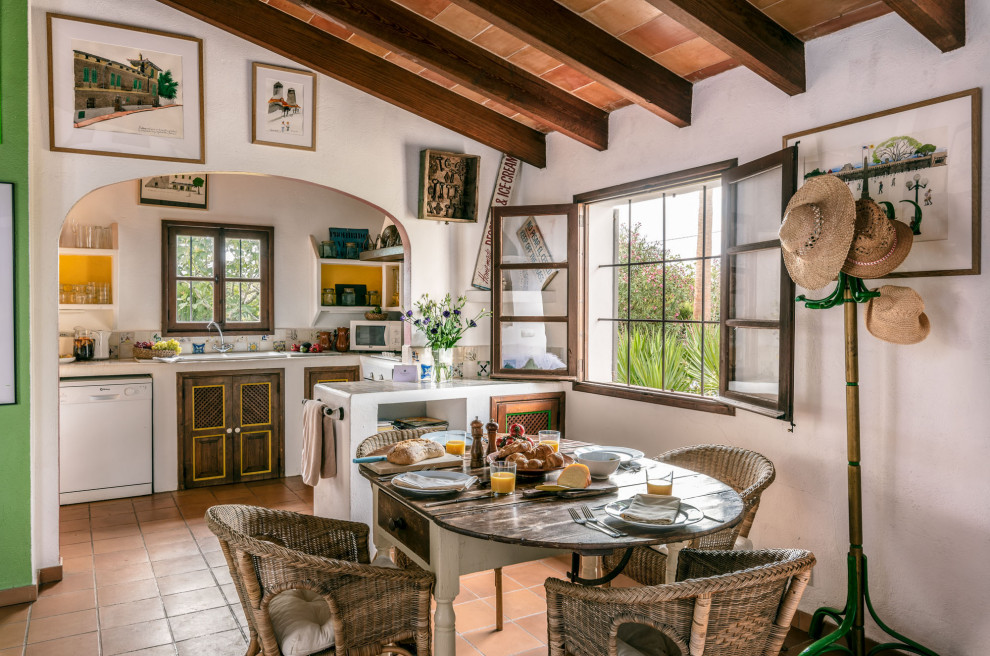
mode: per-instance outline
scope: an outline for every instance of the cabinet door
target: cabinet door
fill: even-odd
[[[541,393],[522,395],[491,397],[491,415],[495,420],[501,432],[507,432],[509,424],[520,423],[525,427],[526,434],[535,434],[540,430],[555,430],[564,431],[564,412],[565,396],[563,392]]]
[[[185,488],[222,484],[234,482],[233,457],[230,438],[233,430],[233,416],[230,401],[230,376],[186,376],[179,374],[179,380],[181,392],[179,421],[182,474],[181,478]]]
[[[236,422],[233,434],[234,481],[259,480],[283,476],[282,409],[282,373],[261,372],[232,376],[233,403],[235,410]]]
[[[309,399],[314,398],[314,389],[315,385],[323,383],[360,381],[360,367],[356,365],[349,366],[307,367],[304,371],[304,398]]]

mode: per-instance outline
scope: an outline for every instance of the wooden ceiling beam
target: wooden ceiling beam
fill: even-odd
[[[295,4],[325,15],[343,24],[364,38],[403,55],[430,70],[446,77],[475,92],[489,97],[564,134],[598,150],[606,150],[608,143],[608,114],[603,110],[524,70],[481,47],[464,39],[390,0],[290,0]]]
[[[689,125],[691,117],[692,84],[625,43],[553,0],[451,0],[457,4],[536,48],[556,58],[587,76],[680,127]]]
[[[745,0],[647,0],[652,5],[790,95],[802,94],[806,89],[804,43]]]
[[[546,165],[545,135],[346,42],[257,0],[157,0],[163,4],[246,40],[453,131],[540,168]]]
[[[947,52],[964,46],[966,37],[965,0],[886,0],[886,4],[943,52]]]

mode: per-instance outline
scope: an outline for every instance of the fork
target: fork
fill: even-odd
[[[601,520],[598,519],[587,505],[583,505],[581,510],[587,520],[605,528],[616,534],[615,536],[618,537],[626,536],[627,534],[616,529],[606,524]]]
[[[598,524],[593,521],[590,521],[580,516],[575,508],[568,508],[568,511],[575,523],[595,529],[611,537],[620,537],[617,533]]]

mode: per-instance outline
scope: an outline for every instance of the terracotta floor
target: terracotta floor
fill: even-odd
[[[217,503],[244,503],[311,513],[312,491],[296,477],[282,480],[208,488],[62,507],[60,522],[64,576],[63,581],[43,586],[36,603],[0,608],[0,656],[114,656],[119,654],[150,656],[243,656],[247,643],[246,624],[219,545],[202,518],[206,508]],[[546,654],[546,611],[542,582],[549,576],[562,577],[568,567],[564,559],[548,559],[504,568],[504,630],[494,632],[494,585],[491,571],[463,576],[457,604],[457,656],[533,656]]]

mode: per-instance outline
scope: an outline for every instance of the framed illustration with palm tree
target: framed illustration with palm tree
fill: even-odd
[[[139,204],[175,207],[190,209],[208,209],[208,176],[204,173],[191,173],[187,174],[155,176],[139,179],[138,192]]]
[[[82,18],[49,13],[47,17],[49,78],[50,148],[56,151],[201,163],[205,161],[204,148],[202,41],[197,38]]]

